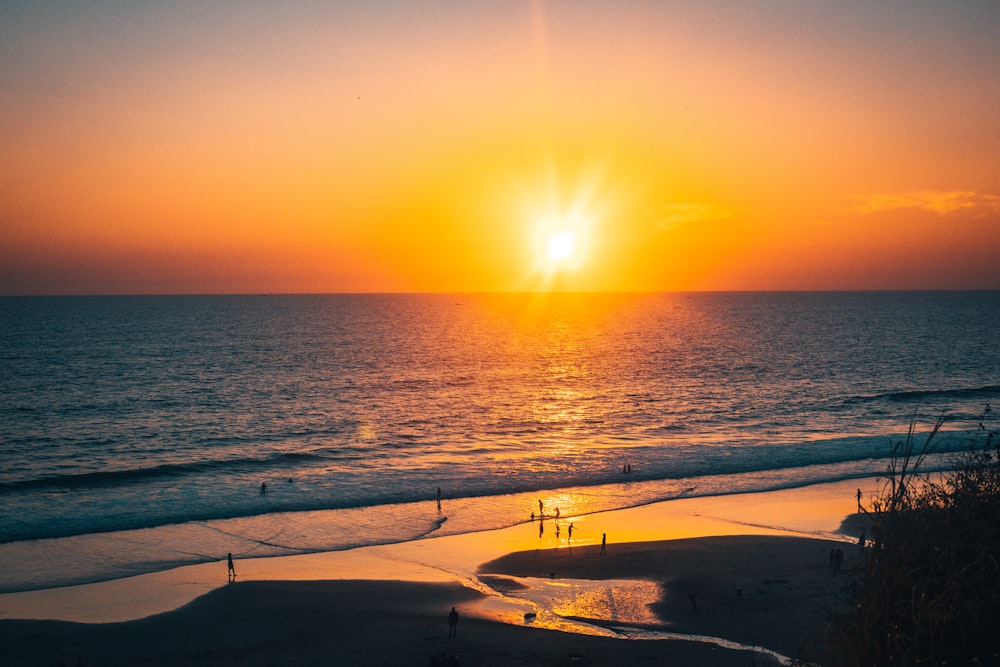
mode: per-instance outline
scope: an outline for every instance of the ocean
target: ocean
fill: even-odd
[[[540,501],[565,516],[640,505],[673,498],[786,488],[880,474],[912,423],[924,434],[941,415],[947,420],[930,467],[949,466],[948,453],[964,449],[1000,392],[1000,292],[827,292],[807,293],[505,294],[0,297],[0,592],[38,589],[115,578],[211,560],[317,552],[496,528],[528,521]]]

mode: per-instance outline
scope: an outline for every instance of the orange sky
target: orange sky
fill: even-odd
[[[495,291],[523,290],[1000,289],[1000,4],[919,2],[439,2],[320,3],[290,2],[132,8],[126,3],[92,3],[80,8],[40,2],[3,4],[0,13],[0,294]],[[574,233],[573,256],[559,263],[545,255],[548,231],[565,227]]]

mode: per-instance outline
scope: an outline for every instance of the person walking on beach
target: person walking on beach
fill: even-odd
[[[600,555],[606,555],[606,533],[602,533],[602,539],[600,551]]]
[[[857,501],[857,509],[859,513],[862,511],[862,503],[861,505],[862,497],[862,492],[860,488],[858,488],[857,491],[856,495]]]
[[[457,624],[459,619],[459,615],[454,605],[448,615],[449,631],[448,637],[457,637]]]
[[[229,581],[234,581],[236,576],[233,559],[231,552],[227,554],[228,566],[228,575]]]

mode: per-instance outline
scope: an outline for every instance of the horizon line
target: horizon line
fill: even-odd
[[[528,290],[472,291],[391,291],[299,292],[164,292],[54,293],[0,294],[0,298],[77,298],[100,297],[208,297],[231,296],[263,297],[278,296],[410,296],[455,295],[480,296],[485,295],[641,295],[666,294],[794,294],[879,293],[943,293],[1000,292],[1000,288],[895,288],[867,289],[848,288],[844,289],[768,289],[638,290],[559,290],[537,291]]]

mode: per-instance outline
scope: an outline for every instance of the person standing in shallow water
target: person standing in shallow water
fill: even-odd
[[[449,630],[448,637],[457,637],[457,626],[459,615],[455,607],[452,608],[448,616]]]
[[[233,559],[231,552],[227,554],[228,566],[228,573],[229,581],[234,581],[236,576]]]

